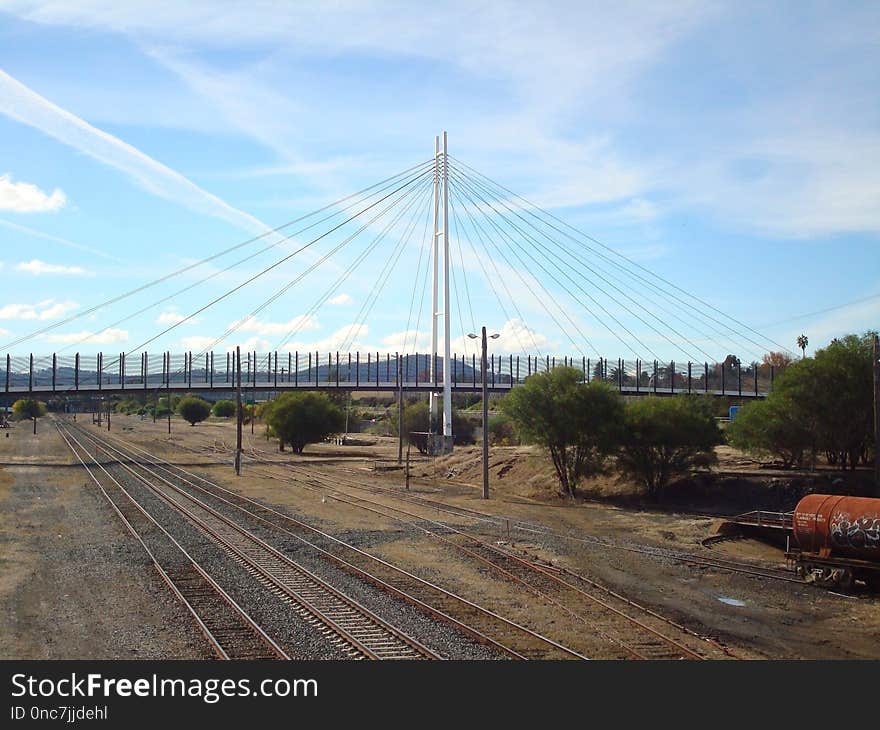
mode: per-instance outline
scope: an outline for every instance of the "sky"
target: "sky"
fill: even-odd
[[[434,158],[434,136],[447,130],[452,161],[450,248],[453,270],[450,327],[455,352],[474,352],[467,333],[485,325],[502,336],[491,344],[495,352],[708,360],[734,353],[749,362],[770,349],[796,350],[795,337],[807,333],[810,351],[839,335],[880,327],[880,6],[875,2],[451,2],[431,5],[396,2],[145,2],[0,0],[0,351],[23,353],[214,349],[424,351],[430,349],[430,191],[420,178],[396,197],[344,223],[376,199],[345,197]],[[502,204],[559,221],[547,239],[513,242]],[[341,199],[356,205],[300,233],[323,214],[272,234],[274,229]],[[256,241],[111,304],[99,305],[256,236]],[[464,164],[523,197],[507,199],[498,186],[493,209]],[[635,271],[609,283],[599,272],[623,273]],[[678,301],[657,296],[660,282]]]

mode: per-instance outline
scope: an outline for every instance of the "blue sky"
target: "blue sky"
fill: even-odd
[[[817,347],[836,335],[880,326],[880,5],[871,2],[447,3],[433,8],[417,3],[182,3],[0,0],[0,261],[4,284],[0,312],[0,346],[431,158],[434,134],[448,129],[452,155],[734,318],[710,342],[702,327],[677,324],[651,305],[635,279],[620,284],[628,299],[584,278],[572,295],[529,262],[483,260],[499,290],[500,305],[478,261],[460,239],[458,306],[450,319],[457,351],[467,344],[462,332],[484,323],[502,332],[497,350],[674,358],[735,353],[749,361],[778,342],[791,349],[802,330]],[[428,349],[427,305],[415,322],[423,278],[415,276],[428,199],[413,201],[413,237],[406,241],[407,216],[312,315],[304,317],[381,227],[381,221],[217,345],[271,349],[299,324],[288,347],[328,350],[347,344],[374,350]],[[130,350],[295,248],[289,242],[119,325],[114,323],[235,260],[225,258],[16,346],[16,352]],[[342,240],[340,231],[150,344],[152,349],[200,350]],[[402,241],[400,259],[364,323],[357,318],[395,245]],[[740,322],[767,337],[743,343]],[[859,300],[851,306],[792,321],[794,317]],[[652,312],[639,319],[634,300]],[[469,203],[457,199],[463,221]]]

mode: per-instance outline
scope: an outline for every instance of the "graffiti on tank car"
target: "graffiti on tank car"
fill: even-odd
[[[830,529],[831,541],[838,546],[862,549],[867,548],[880,548],[880,518],[874,517],[861,517],[853,521],[848,514],[840,513],[832,517]]]

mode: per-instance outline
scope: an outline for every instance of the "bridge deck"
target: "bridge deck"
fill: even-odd
[[[5,393],[19,397],[23,396],[70,395],[81,394],[90,395],[115,395],[144,393],[161,393],[168,390],[175,392],[217,392],[234,393],[236,389],[232,383],[195,380],[191,382],[147,383],[132,381],[123,385],[118,382],[101,384],[57,385],[10,386],[8,390],[0,390],[0,394]],[[370,383],[350,381],[312,382],[277,382],[270,380],[242,383],[243,392],[338,390],[365,392],[396,392],[399,388],[397,381],[374,381]],[[692,393],[719,397],[754,398],[767,397],[765,392],[756,393],[738,389],[710,390],[687,388],[619,386],[614,383],[608,383],[624,395],[652,395],[665,396]],[[406,392],[423,392],[440,391],[443,387],[442,381],[436,384],[405,380],[402,387]],[[482,388],[482,383],[470,381],[452,384],[452,392],[479,392]],[[507,392],[521,383],[502,382],[490,383],[487,390],[492,393]]]
[[[141,391],[233,392],[238,374],[231,353],[199,355],[143,352],[140,356],[68,355],[47,355],[7,356],[0,361],[0,396],[45,396],[49,394],[117,394]],[[547,356],[543,357],[491,356],[485,375],[490,392],[505,392],[522,383],[531,375],[564,366],[578,370],[585,381],[602,380],[626,395],[674,395],[691,392],[719,397],[764,398],[773,385],[773,369],[756,364],[732,370],[723,363],[668,363]],[[374,353],[292,353],[279,358],[279,353],[242,353],[240,374],[243,390],[260,392],[298,390],[396,391],[401,381],[403,389],[412,393],[443,390],[443,357],[422,354]],[[475,354],[469,358],[456,356],[450,361],[450,378],[454,392],[473,392],[481,390],[484,375]]]

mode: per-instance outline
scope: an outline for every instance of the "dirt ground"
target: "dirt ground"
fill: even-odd
[[[880,658],[880,615],[875,597],[838,595],[805,585],[779,582],[653,557],[625,548],[632,544],[748,559],[777,568],[785,563],[781,551],[754,541],[727,542],[708,550],[699,542],[714,532],[718,517],[683,508],[657,510],[642,501],[615,500],[616,482],[593,485],[602,499],[565,500],[555,495],[547,462],[539,453],[518,447],[491,449],[491,500],[479,499],[479,449],[466,447],[443,459],[413,458],[411,492],[439,502],[538,524],[573,538],[555,539],[491,529],[486,535],[587,575],[703,634],[717,638],[746,658]],[[358,493],[350,484],[377,484],[403,493],[403,472],[395,467],[397,448],[395,440],[362,435],[354,445],[319,444],[308,447],[303,455],[279,454],[274,443],[266,441],[261,424],[245,432],[245,448],[296,466],[309,466],[320,479],[308,490],[302,479],[264,478],[246,459],[243,476],[236,479],[230,466],[216,462],[230,457],[229,446],[234,443],[234,427],[230,421],[207,421],[192,428],[175,417],[170,438],[162,421],[114,415],[111,435],[129,440],[236,490],[297,515],[340,536],[369,542],[370,551],[584,651],[592,648],[585,625],[562,618],[554,607],[524,596],[520,588],[458,558],[458,554],[406,529],[406,518],[387,517],[342,503],[336,498]],[[108,513],[83,485],[84,475],[75,469],[65,483],[57,474],[71,468],[28,467],[42,476],[31,478],[31,497],[17,467],[6,466],[1,496],[15,508],[40,514],[25,526],[23,519],[9,521],[12,510],[4,509],[3,544],[10,547],[0,588],[3,602],[21,618],[8,619],[18,635],[13,646],[0,645],[5,656],[65,655],[62,651],[41,654],[42,628],[50,624],[60,598],[52,598],[53,575],[30,567],[51,562],[47,544],[58,520],[74,503],[92,516],[81,526],[72,527],[84,548],[125,541]],[[147,656],[151,635],[154,655],[191,656],[192,647],[160,629],[173,623],[174,604],[157,602],[153,579],[142,565],[130,559],[116,567],[128,587],[110,621],[130,613],[138,618],[138,638],[128,643]],[[394,494],[369,497],[385,505],[404,505],[417,515],[480,530],[479,522],[399,501]],[[11,443],[0,443],[0,463],[29,458],[46,463],[18,432]],[[68,656],[100,656],[106,648],[75,639],[75,630],[61,638]],[[69,592],[70,611],[93,626],[100,620],[86,608],[88,592]],[[54,460],[67,461],[62,443],[46,442],[44,447]],[[777,489],[768,479],[742,479],[748,490]],[[181,447],[203,449],[195,454]],[[274,467],[283,478],[284,467]]]

